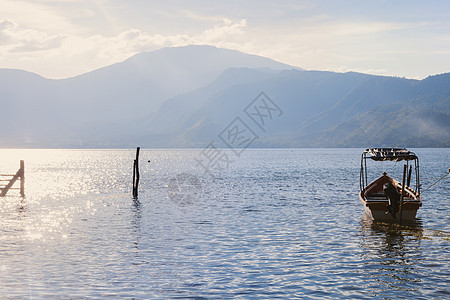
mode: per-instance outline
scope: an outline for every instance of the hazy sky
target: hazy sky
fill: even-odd
[[[438,73],[450,72],[450,1],[380,0],[321,0],[291,0],[230,0],[226,1],[206,0],[189,1],[175,0],[0,0],[0,68],[15,68],[28,70],[49,78],[63,78],[76,75],[123,60],[138,52],[155,50],[163,47],[193,44],[207,44],[265,56],[286,63],[311,70],[354,71],[376,74],[421,78]]]

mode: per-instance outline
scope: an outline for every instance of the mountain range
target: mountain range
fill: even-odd
[[[221,135],[236,119],[248,127],[255,137],[250,146],[261,147],[450,147],[450,72],[419,80],[381,76],[350,72],[342,73],[319,71],[308,71],[259,56],[208,46],[185,46],[140,53],[125,61],[74,77],[60,80],[48,79],[22,70],[0,69],[0,105],[2,113],[0,120],[0,147],[117,148],[140,146],[145,147],[204,147],[213,141],[219,146],[227,146]],[[248,112],[259,103],[268,103],[279,110],[265,110],[265,118]],[[264,128],[257,121],[266,121]]]

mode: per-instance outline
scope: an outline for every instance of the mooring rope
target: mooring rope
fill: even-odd
[[[422,193],[429,189],[430,188],[443,179],[447,176],[450,175],[450,169],[449,167],[449,172],[447,173],[435,182],[428,187],[422,191]]]

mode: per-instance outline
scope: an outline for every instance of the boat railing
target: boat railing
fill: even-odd
[[[415,177],[415,189],[410,188],[409,190],[419,197],[420,197],[421,190],[419,170],[419,160],[417,156],[413,153],[408,151],[407,155],[393,156],[392,157],[388,156],[386,158],[382,159],[376,156],[374,157],[368,149],[363,152],[361,156],[360,177],[360,191],[364,194],[365,189],[369,183],[368,178],[367,164],[367,160],[370,159],[377,161],[384,160],[393,161],[397,162],[402,160],[406,161],[406,165],[409,170],[407,176],[406,185],[407,189],[410,185],[411,177],[413,168],[414,169]],[[406,149],[392,149],[392,151],[407,151]]]
[[[414,195],[417,199],[418,201],[419,196],[417,192],[412,188],[406,185],[405,185],[404,189],[406,193],[405,194],[405,200],[411,201],[412,200],[417,200],[413,198],[408,197],[410,196],[408,195]],[[402,185],[399,181],[396,185],[397,188],[401,191],[402,191]]]

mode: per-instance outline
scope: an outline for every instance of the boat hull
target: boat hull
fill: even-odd
[[[399,189],[400,193],[400,183],[386,175],[383,175],[368,185],[360,192],[359,197],[364,206],[366,215],[373,220],[413,220],[416,216],[418,210],[422,204],[420,196],[412,189],[408,187],[405,187],[405,196],[401,211],[396,213],[395,218],[389,211],[389,200],[384,196],[383,189],[383,185],[388,182]]]
[[[387,220],[394,221],[400,219],[400,215],[396,218],[395,218],[388,212],[387,205],[382,204],[382,207],[378,207],[371,205],[364,205],[365,212],[367,216],[373,220],[384,220],[389,221]],[[407,209],[403,208],[402,213],[402,215],[401,219],[404,220],[414,220],[416,217],[417,212],[420,206],[417,206],[417,208],[413,208]]]

